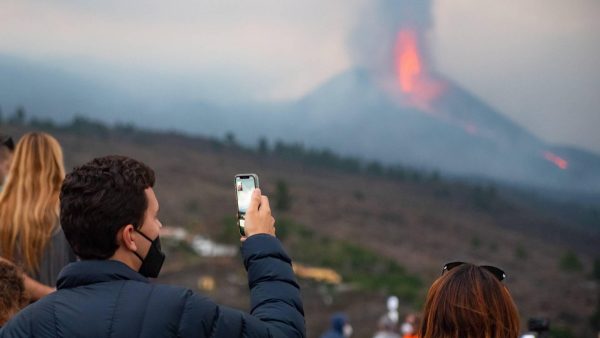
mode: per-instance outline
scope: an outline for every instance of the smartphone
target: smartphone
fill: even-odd
[[[241,236],[245,236],[245,215],[250,203],[251,197],[254,189],[259,188],[259,182],[257,174],[239,174],[234,176],[236,177],[234,181],[235,185],[236,196],[238,208],[237,211],[237,222]]]

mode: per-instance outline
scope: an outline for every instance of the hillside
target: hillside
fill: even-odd
[[[96,156],[115,154],[131,156],[146,162],[157,171],[156,193],[159,199],[163,224],[179,226],[220,241],[237,242],[231,221],[235,208],[232,180],[235,173],[254,172],[260,176],[263,191],[274,199],[277,182],[284,182],[290,193],[291,207],[286,211],[275,211],[279,231],[292,257],[300,263],[333,268],[343,276],[344,282],[340,287],[301,279],[310,337],[317,337],[327,324],[329,314],[339,310],[349,312],[357,337],[369,337],[374,331],[377,320],[384,312],[385,297],[391,292],[402,295],[402,310],[417,309],[429,285],[439,274],[442,265],[448,261],[460,260],[492,264],[503,268],[509,274],[506,283],[516,300],[524,323],[528,317],[549,317],[554,327],[568,330],[578,337],[589,335],[590,319],[597,306],[598,284],[589,277],[595,261],[600,255],[600,226],[580,214],[588,207],[549,202],[542,197],[534,201],[524,193],[517,194],[511,188],[447,180],[437,174],[406,170],[404,175],[384,175],[385,168],[354,171],[313,164],[293,156],[284,156],[268,146],[261,152],[238,145],[233,138],[225,141],[137,130],[130,127],[96,129],[45,127],[63,144],[67,170]],[[199,289],[199,277],[215,277],[217,287],[208,294],[219,302],[246,309],[248,302],[242,265],[238,258],[196,258],[177,248],[172,248],[162,281]],[[20,135],[32,127],[3,125],[0,132]]]
[[[106,123],[135,121],[137,126],[167,130],[171,128],[195,134],[217,136],[234,129],[239,140],[253,142],[262,135],[270,140],[300,141],[313,147],[327,147],[339,153],[373,159],[387,164],[402,163],[467,177],[478,176],[510,183],[527,184],[537,188],[551,187],[567,192],[600,194],[600,156],[580,149],[547,143],[456,83],[439,75],[435,80],[446,88],[425,107],[406,102],[409,97],[383,85],[377,75],[364,68],[349,69],[327,80],[296,101],[268,102],[237,102],[235,94],[220,104],[204,99],[182,99],[177,93],[184,89],[153,87],[136,95],[70,67],[53,66],[0,54],[0,102],[6,113],[25,103],[29,113],[38,118],[53,118],[64,123],[78,113],[101,119]],[[186,88],[202,94],[207,88]]]

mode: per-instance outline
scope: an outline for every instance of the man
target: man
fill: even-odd
[[[70,244],[81,261],[69,264],[60,274],[57,285],[57,291],[29,306],[8,322],[0,333],[0,337],[180,337],[305,337],[305,327],[300,293],[291,266],[291,262],[275,235],[274,220],[270,213],[269,200],[256,189],[246,216],[246,237],[242,238],[242,253],[250,287],[252,312],[248,314],[221,306],[184,288],[150,283],[146,277],[157,277],[164,259],[159,240],[160,222],[157,217],[159,205],[153,190],[154,172],[144,164],[128,157],[110,156],[96,159],[78,168],[66,176],[61,192],[61,225]]]
[[[15,148],[14,142],[13,142],[12,138],[4,135],[0,135],[0,192],[4,184],[5,179],[8,174],[12,160],[13,153]]]

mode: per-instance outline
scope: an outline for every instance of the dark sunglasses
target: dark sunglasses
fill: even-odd
[[[6,137],[0,136],[0,144],[7,147],[10,151],[14,151],[15,147],[15,145],[13,139],[10,137]]]
[[[478,267],[485,269],[494,275],[499,281],[503,281],[506,277],[506,275],[504,271],[496,267],[487,265],[482,265]],[[451,262],[445,264],[442,270],[442,275],[446,272],[456,267],[468,263],[462,262]]]

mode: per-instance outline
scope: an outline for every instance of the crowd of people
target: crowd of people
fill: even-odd
[[[304,315],[299,287],[292,269],[291,260],[277,238],[268,198],[255,189],[246,216],[246,234],[241,239],[241,251],[250,289],[251,312],[247,313],[222,306],[188,289],[154,283],[149,279],[159,276],[165,257],[160,244],[159,230],[162,226],[158,217],[159,203],[154,191],[155,172],[144,163],[125,156],[107,156],[94,159],[65,174],[61,144],[53,137],[44,133],[33,132],[23,135],[16,144],[10,137],[0,135],[0,337],[228,337],[306,337]],[[517,338],[519,333],[519,315],[507,287],[503,283],[505,273],[496,267],[455,262],[444,265],[441,276],[429,288],[422,315],[411,314],[400,321],[397,297],[388,298],[387,312],[380,320],[373,338],[473,338],[478,337]],[[322,338],[351,337],[353,329],[346,315],[338,314],[332,318],[331,328]]]

